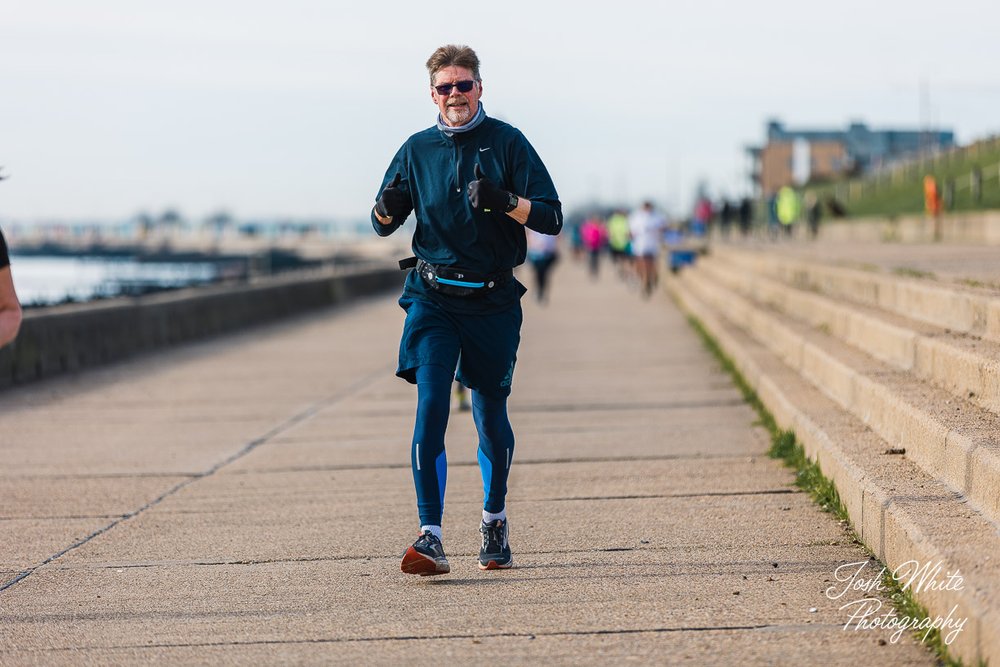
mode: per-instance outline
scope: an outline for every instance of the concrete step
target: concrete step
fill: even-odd
[[[1000,430],[1000,416],[921,381],[911,374],[871,358],[821,330],[794,320],[778,311],[759,305],[714,282],[710,276],[699,267],[681,275],[681,283],[703,302],[725,314],[726,319],[745,330],[821,391],[868,426],[894,449],[901,449],[930,476],[943,482],[962,494],[991,521],[1000,521],[1000,446],[995,439]]]
[[[1000,344],[967,334],[959,334],[870,306],[839,300],[792,286],[764,275],[749,272],[743,267],[736,267],[721,258],[706,258],[698,267],[719,284],[737,292],[744,297],[773,308],[794,319],[820,329],[864,352],[901,370],[907,371],[951,393],[954,397],[967,400],[1000,415]]]
[[[742,269],[774,278],[801,288],[852,302],[871,306],[955,332],[971,334],[995,341],[1000,341],[1000,296],[990,290],[969,288],[871,271],[808,261],[774,251],[716,244],[712,251],[716,257]]]
[[[905,571],[915,565],[940,565],[942,572],[959,572],[963,583],[949,590],[935,590],[928,586],[911,586],[915,598],[930,611],[930,616],[968,620],[949,646],[951,653],[970,663],[982,660],[1000,661],[1000,537],[995,525],[957,493],[907,456],[885,454],[891,445],[802,377],[803,360],[808,354],[805,341],[795,344],[795,332],[774,326],[766,317],[755,317],[744,300],[732,295],[742,303],[723,302],[713,305],[696,293],[700,277],[695,270],[679,278],[668,277],[665,284],[682,307],[709,330],[772,414],[781,428],[793,430],[809,456],[836,485],[856,531],[867,547],[893,570]],[[799,357],[798,366],[782,359]],[[790,354],[775,354],[787,349]]]

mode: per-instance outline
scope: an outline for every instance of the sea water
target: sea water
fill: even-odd
[[[82,302],[94,299],[209,283],[216,279],[218,272],[216,265],[210,262],[140,262],[128,259],[92,257],[18,256],[14,254],[11,258],[11,272],[19,299],[23,305],[47,305],[71,301]]]

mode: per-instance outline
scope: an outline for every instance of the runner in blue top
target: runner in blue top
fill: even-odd
[[[450,405],[450,387],[457,367],[458,380],[472,390],[473,417],[479,434],[478,458],[485,486],[479,561],[480,569],[504,569],[512,566],[505,501],[507,479],[515,441],[506,410],[520,337],[522,287],[511,271],[526,260],[525,227],[547,234],[558,234],[562,226],[561,204],[549,174],[529,142],[516,128],[487,116],[480,102],[483,92],[477,54],[467,46],[446,45],[436,50],[427,62],[431,97],[440,110],[436,125],[410,137],[397,152],[387,170],[371,218],[376,232],[383,237],[396,231],[413,212],[416,218],[412,247],[415,257],[401,266],[411,266],[399,304],[407,312],[400,347],[397,375],[417,385],[417,414],[410,454],[421,526],[417,541],[405,552],[400,569],[410,574],[433,575],[451,571],[441,543],[441,523],[447,470],[444,440]]]

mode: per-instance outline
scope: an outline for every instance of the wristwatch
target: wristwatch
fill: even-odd
[[[507,193],[509,198],[505,211],[506,214],[512,211],[517,207],[519,200],[518,196],[512,193]]]

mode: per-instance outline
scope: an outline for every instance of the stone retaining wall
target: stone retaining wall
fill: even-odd
[[[1000,244],[1000,212],[995,211],[950,213],[939,220],[939,239],[935,238],[936,233],[934,220],[924,216],[903,216],[896,218],[870,218],[848,221],[824,220],[820,227],[820,239],[832,241],[860,241],[873,242],[886,241],[927,243],[937,240],[956,243],[980,243],[990,245]],[[800,225],[800,233],[805,233],[805,225]]]
[[[145,296],[27,310],[18,338],[9,346],[0,351],[0,388],[121,360],[146,351],[212,336],[392,289],[400,290],[405,274],[397,269],[380,267],[271,277],[251,284],[211,286]]]

